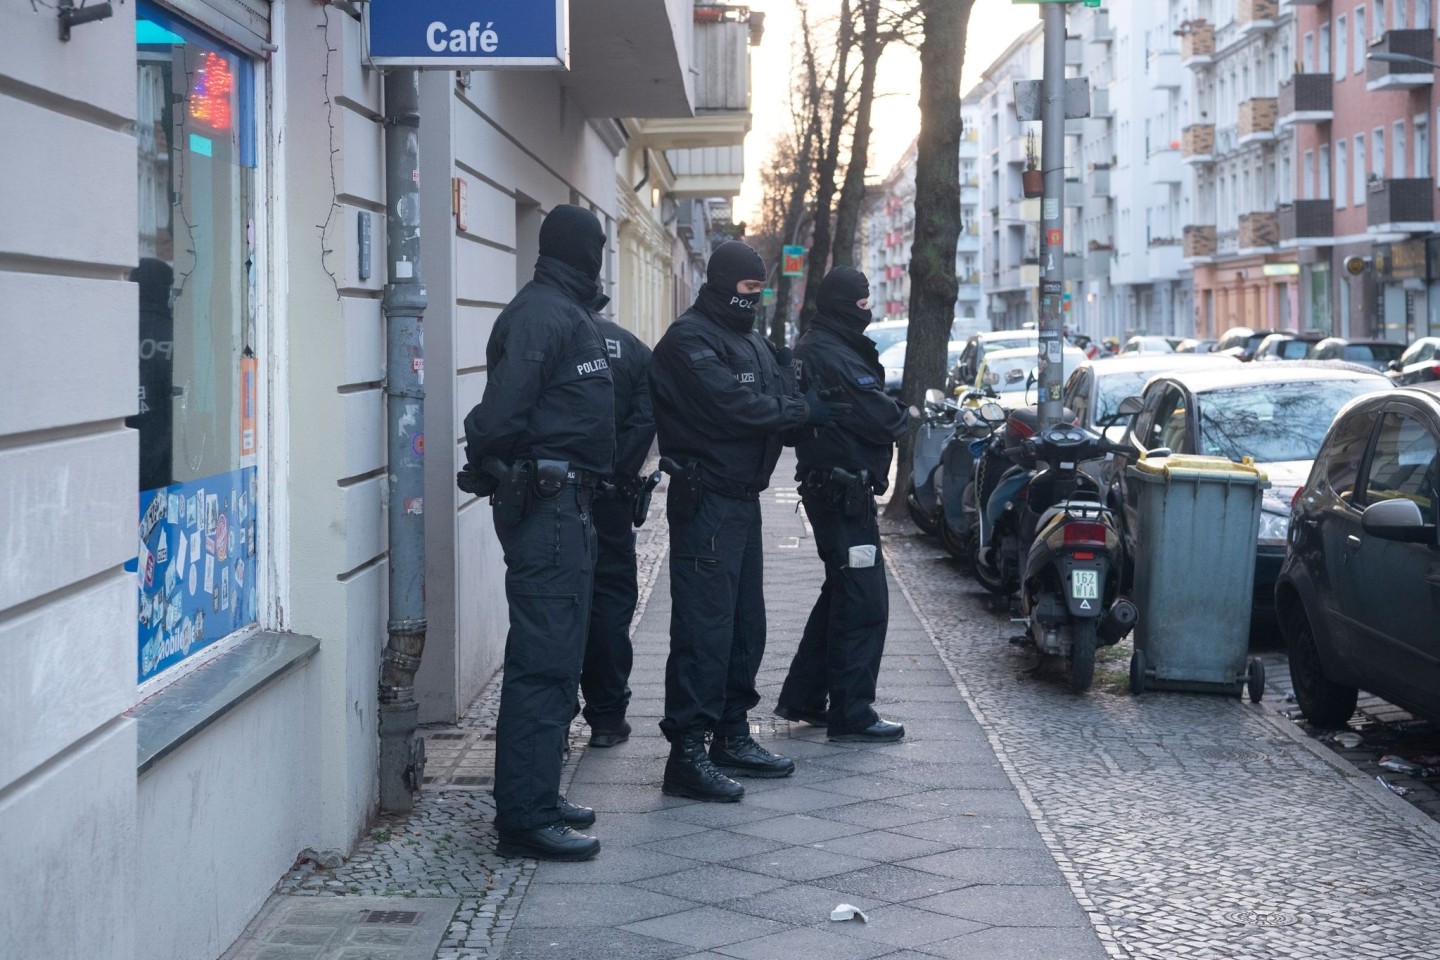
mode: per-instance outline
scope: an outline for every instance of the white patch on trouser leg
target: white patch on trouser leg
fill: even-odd
[[[850,547],[848,553],[848,567],[855,569],[869,568],[876,565],[877,545],[861,545]]]

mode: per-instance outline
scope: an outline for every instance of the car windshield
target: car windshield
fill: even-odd
[[[896,344],[904,342],[908,336],[908,326],[898,326],[891,328],[867,329],[864,334],[875,343],[878,351],[882,353]]]
[[[988,351],[993,351],[1034,346],[1038,338],[1034,336],[1016,336],[1018,337],[991,338],[984,340],[984,348]]]
[[[1146,382],[1160,371],[1152,370],[1129,371],[1096,377],[1096,397],[1092,419],[1097,422],[1116,413],[1121,402],[1128,397],[1140,395]]]
[[[1011,393],[1025,390],[1027,379],[1037,363],[1033,357],[1004,359],[993,362],[986,361],[982,386],[988,387],[996,393]]]
[[[1343,353],[1345,360],[1357,362],[1374,362],[1387,363],[1398,358],[1404,350],[1400,344],[1351,344],[1345,345]]]
[[[889,347],[881,350],[878,358],[882,366],[889,368],[903,368],[906,354],[907,340],[900,340]]]
[[[1389,386],[1378,378],[1365,377],[1352,380],[1327,380],[1319,382],[1265,383],[1214,389],[1200,395],[1200,452],[1237,461],[1248,456],[1261,463],[1314,459],[1329,427],[1341,407],[1354,398]]]
[[[1291,339],[1279,342],[1275,347],[1275,354],[1283,359],[1304,359],[1312,345],[1302,340]]]

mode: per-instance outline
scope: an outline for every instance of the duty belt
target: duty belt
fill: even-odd
[[[601,474],[591,471],[578,468],[571,468],[566,475],[566,483],[570,485],[592,488],[596,487],[602,478]]]

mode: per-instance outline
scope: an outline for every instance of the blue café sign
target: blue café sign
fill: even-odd
[[[371,61],[380,66],[412,66],[457,69],[515,68],[569,69],[568,0],[370,0],[367,17]]]

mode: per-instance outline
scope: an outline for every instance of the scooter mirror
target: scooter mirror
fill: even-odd
[[[942,391],[938,389],[933,388],[925,390],[924,398],[927,406],[938,408],[943,405],[945,397]]]
[[[912,405],[908,407],[908,414],[913,419],[919,419],[924,415],[916,406]]]
[[[989,423],[998,423],[1002,422],[1007,418],[1004,409],[998,404],[992,401],[983,403],[979,407],[978,415],[981,419]]]
[[[963,425],[968,428],[974,427],[981,422],[979,418],[972,409],[966,409],[962,411],[961,418]]]
[[[1130,396],[1121,401],[1116,412],[1123,416],[1133,416],[1139,413],[1143,408],[1143,401],[1141,397],[1137,396]]]

